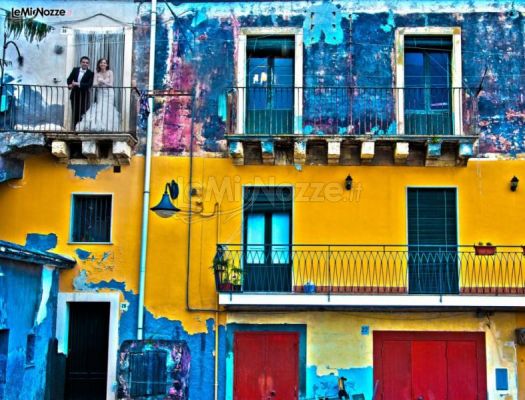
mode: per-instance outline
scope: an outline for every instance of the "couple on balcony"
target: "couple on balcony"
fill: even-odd
[[[115,132],[119,132],[120,118],[120,114],[115,106],[115,95],[113,87],[113,73],[110,69],[108,60],[105,58],[98,59],[95,75],[89,68],[90,59],[86,56],[80,58],[80,67],[74,68],[67,79],[68,88],[72,91],[70,97],[72,108],[73,127],[75,131]],[[90,108],[90,95],[92,87],[96,87],[94,103]]]

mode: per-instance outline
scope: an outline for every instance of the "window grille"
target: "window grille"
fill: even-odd
[[[73,214],[72,241],[77,242],[110,242],[111,222],[111,195],[74,195],[73,200]]]

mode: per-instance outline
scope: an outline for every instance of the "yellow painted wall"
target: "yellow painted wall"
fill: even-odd
[[[459,236],[461,245],[489,241],[495,244],[524,244],[525,189],[521,185],[515,193],[509,191],[509,180],[515,175],[525,180],[525,161],[470,161],[468,167],[446,168],[306,166],[300,171],[292,167],[234,166],[228,158],[194,158],[194,186],[200,188],[198,196],[193,198],[194,207],[200,208],[197,201],[203,201],[204,216],[194,214],[192,228],[191,281],[190,302],[192,307],[215,308],[216,293],[210,267],[215,249],[217,225],[216,216],[211,216],[216,201],[220,203],[220,225],[218,241],[222,243],[241,243],[242,219],[242,185],[261,184],[290,184],[296,187],[296,200],[294,204],[293,238],[295,243],[393,243],[402,244],[406,242],[406,186],[450,186],[458,188],[459,221]],[[124,166],[119,174],[108,168],[98,173],[96,179],[82,179],[75,177],[73,171],[49,156],[40,156],[27,159],[23,179],[0,184],[0,208],[2,212],[0,235],[2,239],[24,244],[26,233],[55,233],[58,237],[56,252],[75,256],[75,250],[79,248],[93,252],[94,260],[79,261],[77,268],[62,274],[60,290],[73,291],[72,283],[82,269],[86,272],[88,282],[110,281],[125,282],[127,289],[136,293],[138,283],[139,247],[142,201],[143,157],[134,157],[130,166]],[[181,320],[188,333],[206,331],[205,321],[212,313],[185,313],[185,296],[187,241],[187,215],[181,213],[176,218],[162,219],[151,213],[148,249],[148,267],[146,287],[146,306],[153,315]],[[112,245],[68,244],[71,198],[73,192],[114,193],[113,240]],[[181,186],[181,197],[176,205],[186,210],[187,203],[188,163],[188,157],[153,157],[151,204],[157,204],[168,180],[177,179]],[[354,189],[350,192],[343,190],[344,178],[350,173],[354,180]],[[223,189],[225,193],[221,196],[215,195]]]

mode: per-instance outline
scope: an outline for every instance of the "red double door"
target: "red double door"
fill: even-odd
[[[299,334],[295,332],[236,332],[234,336],[234,400],[294,400],[298,398],[298,380]]]
[[[484,333],[462,332],[376,332],[374,334],[374,380],[377,392],[376,399],[381,400],[483,400],[487,399],[486,380],[485,344]]]

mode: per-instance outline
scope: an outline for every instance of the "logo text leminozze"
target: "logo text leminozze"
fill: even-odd
[[[64,16],[68,15],[65,9],[54,9],[39,7],[35,8],[31,7],[26,7],[22,8],[14,8],[10,11],[13,18],[38,17],[38,16],[42,17],[55,16]]]

